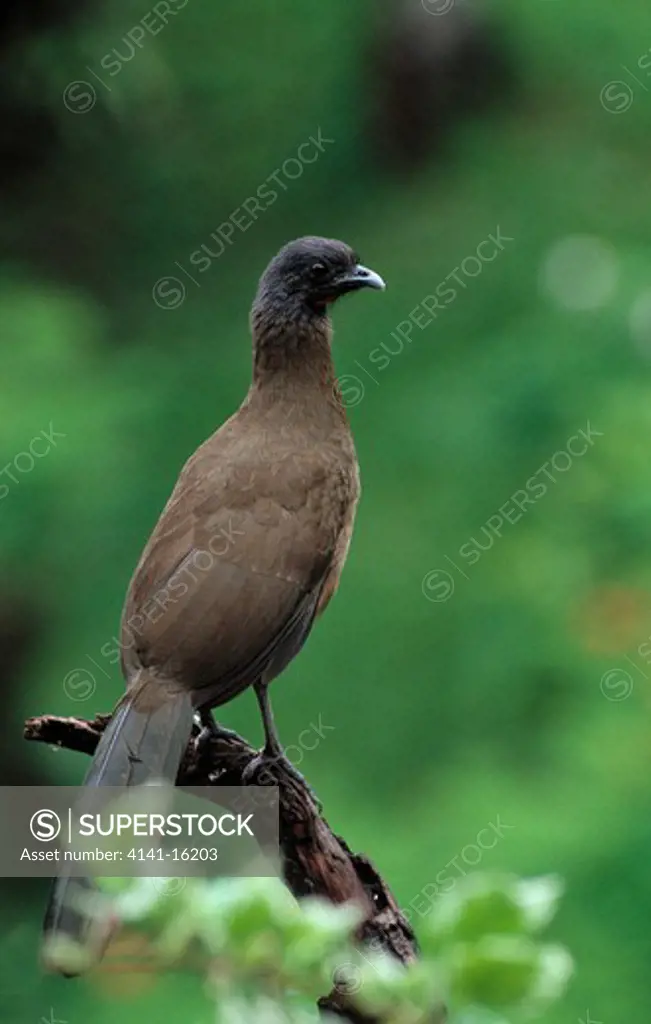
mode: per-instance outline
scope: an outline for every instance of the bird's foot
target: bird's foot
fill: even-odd
[[[321,804],[305,778],[294,766],[282,750],[269,751],[265,748],[261,751],[251,760],[242,773],[242,781],[243,785],[284,786],[290,779],[308,795],[317,808],[321,810]]]
[[[201,728],[194,741],[198,769],[207,773],[213,767],[214,757],[211,741],[222,738],[239,738],[235,732],[220,725],[216,722],[209,711],[199,716]]]

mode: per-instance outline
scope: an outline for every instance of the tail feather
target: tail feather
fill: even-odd
[[[152,779],[164,779],[174,784],[182,757],[192,730],[193,707],[189,694],[180,693],[161,702],[158,707],[142,709],[142,701],[125,700],[118,706],[99,743],[84,784],[91,787],[104,786],[119,787],[140,785]],[[114,918],[109,901],[100,893],[90,879],[66,874],[54,880],[44,921],[43,962],[48,969],[70,976],[80,973],[99,961],[114,929]]]
[[[162,778],[174,783],[181,759],[191,732],[193,709],[189,694],[183,693],[163,702],[153,710],[141,711],[138,706],[127,699],[116,710],[98,745],[96,752],[84,782],[85,786],[133,786],[142,784],[152,778]]]

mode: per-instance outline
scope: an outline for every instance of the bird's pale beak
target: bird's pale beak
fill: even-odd
[[[360,264],[359,264],[337,281],[337,288],[341,291],[351,291],[367,287],[380,290],[384,290],[386,287],[384,280],[374,271]]]

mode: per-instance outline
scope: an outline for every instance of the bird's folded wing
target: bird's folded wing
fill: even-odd
[[[165,510],[136,570],[124,611],[122,636],[123,656],[128,677],[141,666],[153,667],[199,688],[219,686],[229,695],[254,681],[255,675],[294,631],[301,630],[314,613],[315,602],[332,559],[339,528],[338,522],[330,524],[317,505],[320,487],[295,488],[287,498],[263,480],[253,491],[241,486],[207,492],[182,490],[183,480]]]

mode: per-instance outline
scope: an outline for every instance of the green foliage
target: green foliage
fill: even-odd
[[[302,1021],[316,1000],[334,988],[361,1011],[391,1024],[422,1024],[443,1018],[442,1003],[449,1004],[453,1020],[466,1021],[478,1010],[498,1010],[516,1018],[536,1015],[561,997],[572,969],[571,959],[563,947],[542,943],[535,936],[554,917],[561,888],[553,877],[522,880],[513,877],[472,875],[439,900],[421,924],[421,959],[405,967],[377,946],[354,946],[351,937],[362,916],[353,906],[335,906],[313,898],[297,903],[276,879],[223,879],[212,881],[188,878],[172,897],[157,878],[124,879],[116,896],[116,911],[124,922],[148,934],[162,963],[206,957],[208,980],[216,1000],[219,1022],[234,1024],[245,1012],[248,1020],[265,1024],[276,1019]]]

